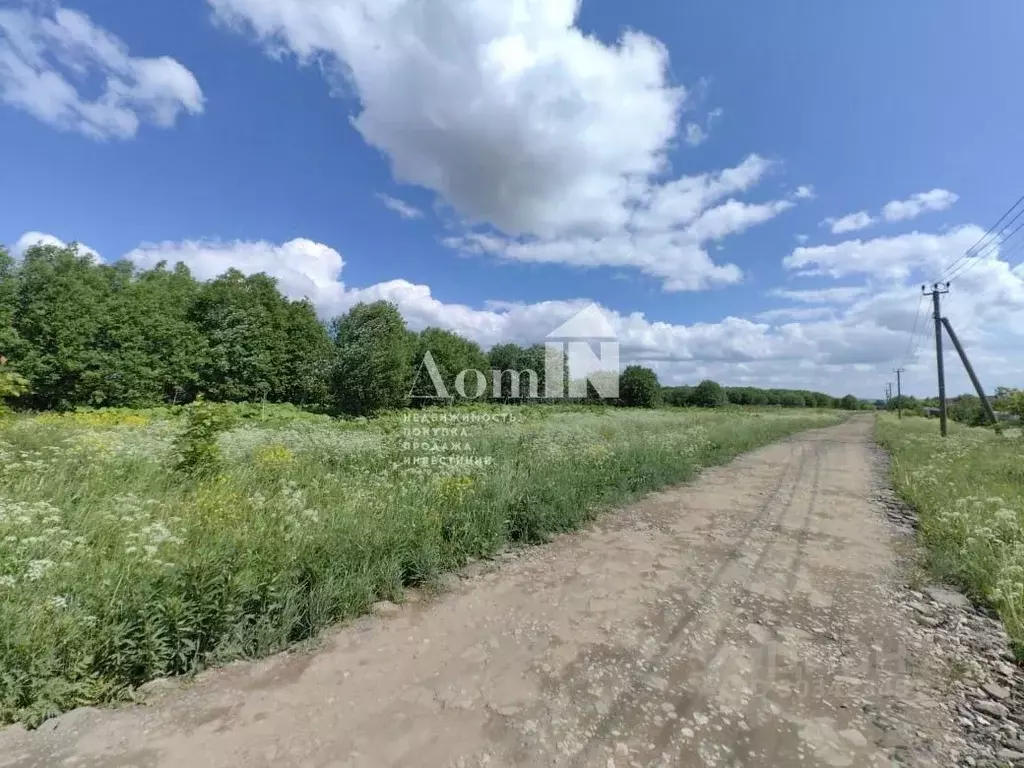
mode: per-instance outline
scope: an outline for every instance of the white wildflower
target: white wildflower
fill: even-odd
[[[52,561],[47,559],[39,559],[28,562],[27,579],[31,581],[37,581],[43,578],[47,571],[48,571],[56,564]]]

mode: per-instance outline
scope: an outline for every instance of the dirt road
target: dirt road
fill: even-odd
[[[894,597],[899,577],[891,530],[872,496],[881,481],[870,440],[871,418],[857,418],[841,426],[808,432],[707,472],[697,482],[648,497],[586,531],[470,571],[446,596],[402,606],[392,617],[367,617],[328,636],[320,650],[210,671],[188,686],[170,684],[144,707],[71,713],[30,734],[17,727],[0,733],[0,766],[501,766],[890,766],[893,753],[920,764],[951,764],[936,755],[945,725],[937,711],[934,673],[906,648],[902,626],[909,620]]]

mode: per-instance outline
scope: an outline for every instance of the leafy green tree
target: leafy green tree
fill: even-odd
[[[706,408],[715,407],[720,407],[728,404],[725,392],[721,386],[716,382],[712,380],[704,380],[698,384],[693,393],[691,401],[693,405]]]
[[[805,390],[774,389],[762,389],[754,387],[731,387],[726,389],[727,397],[730,403],[741,405],[776,405],[786,407],[809,407],[830,408],[835,406],[836,399],[827,394]]]
[[[1024,423],[1024,390],[1014,389],[1012,390],[1008,389],[1005,393],[1005,410],[1014,415]]]
[[[901,395],[890,399],[887,406],[889,410],[896,410],[901,409],[905,411],[915,411],[921,406],[916,397]]]
[[[1013,400],[1015,395],[1019,390],[1004,386],[1000,386],[995,389],[994,395],[991,397],[994,410],[1010,411]]]
[[[190,399],[198,388],[198,369],[206,357],[206,339],[189,314],[201,287],[184,265],[177,265],[173,271],[167,271],[165,264],[161,263],[152,269],[132,275],[130,264],[127,275],[119,274],[114,280],[109,312],[100,335],[99,345],[103,353],[101,366],[90,376],[93,401],[98,404],[143,407],[170,401]]]
[[[15,321],[18,305],[18,273],[16,263],[5,248],[0,245],[0,357],[11,359],[17,357],[21,347],[20,339],[15,326]]]
[[[232,268],[216,279],[202,286],[193,309],[193,318],[206,339],[206,352],[199,367],[198,388],[212,401],[236,401],[281,400],[286,386],[288,343],[286,328],[287,302],[278,291],[274,279],[264,274],[246,276]]]
[[[506,401],[520,400],[525,401],[535,397],[544,400],[547,392],[547,359],[548,351],[542,343],[525,348],[512,343],[495,345],[487,354],[488,362],[491,371],[499,371],[500,390],[493,387],[493,374],[489,374],[492,397]],[[563,376],[560,391],[563,396],[568,390],[570,372],[566,355],[562,353],[561,365]],[[534,390],[533,379],[527,371],[532,371],[536,376],[536,387]],[[513,376],[511,372],[519,372],[519,377]],[[518,389],[514,384],[518,380]]]
[[[692,404],[692,395],[695,388],[688,386],[677,386],[675,387],[662,387],[662,396],[665,403],[672,406],[681,407],[685,407]]]
[[[277,399],[303,406],[326,406],[330,400],[330,375],[334,363],[335,351],[326,326],[320,321],[312,304],[307,300],[289,302],[286,306],[284,332],[287,343],[284,355],[284,371],[283,380]]]
[[[3,414],[7,409],[5,401],[12,398],[16,398],[24,394],[28,389],[28,380],[10,368],[5,357],[0,356],[0,414]]]
[[[751,389],[746,387],[726,387],[725,391],[727,399],[731,404],[742,405],[750,405]]]
[[[51,245],[31,247],[25,252],[17,280],[17,310],[14,327],[25,347],[14,363],[30,383],[30,392],[23,398],[30,407],[44,409],[67,409],[77,404],[94,402],[95,382],[104,365],[101,335],[107,321],[113,290],[111,279],[113,273],[96,265],[89,256],[79,254],[76,244],[61,248]]]
[[[529,369],[537,371],[539,393],[542,399],[547,397],[548,385],[547,377],[550,357],[551,367],[556,370],[556,364],[561,368],[561,380],[553,388],[558,394],[553,397],[560,403],[562,398],[569,395],[569,387],[571,379],[571,373],[568,355],[564,351],[550,350],[543,344],[536,344],[526,348],[526,362]]]
[[[986,416],[980,400],[976,395],[964,394],[950,400],[947,406],[948,417],[961,423],[973,426],[980,426],[986,422]]]
[[[650,408],[655,406],[660,400],[660,385],[656,374],[652,369],[637,365],[632,365],[624,368],[619,381],[619,396],[622,404],[628,407],[639,407]]]
[[[518,345],[510,343],[496,345],[487,352],[489,369],[499,371],[499,382],[500,388],[494,388],[492,379],[492,397],[508,401],[529,397],[529,378],[524,374],[519,377],[518,387],[514,376],[503,372],[521,372],[528,369],[527,354],[525,349]],[[538,395],[543,393],[538,381]]]
[[[491,392],[490,362],[479,345],[451,331],[430,327],[416,335],[412,362],[415,373],[413,392],[414,399],[421,403],[429,403],[429,399],[436,398],[439,394],[424,363],[428,353],[436,366],[445,390],[453,400],[486,400]],[[484,384],[482,389],[478,389],[479,378],[470,372],[463,376],[462,387],[468,397],[464,398],[458,393],[457,378],[461,371],[478,371],[483,377]]]
[[[840,399],[840,408],[847,410],[860,410],[860,403],[858,399],[851,394],[849,394]]]
[[[778,404],[785,407],[805,407],[806,403],[804,396],[796,391],[779,391],[777,395]]]
[[[332,381],[332,394],[337,407],[346,413],[364,415],[387,409],[400,408],[408,404],[413,375],[410,344],[404,321],[396,306],[389,302],[380,301],[372,303],[359,303],[344,315],[334,320],[331,325],[336,351],[336,364]]]

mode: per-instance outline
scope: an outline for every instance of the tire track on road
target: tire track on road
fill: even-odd
[[[780,524],[792,505],[800,486],[808,460],[808,449],[795,441],[796,450],[792,450],[785,466],[766,498],[741,531],[740,537],[731,548],[730,554],[717,566],[698,594],[676,621],[670,624],[670,632],[659,643],[659,650],[644,668],[631,674],[627,687],[615,699],[608,713],[596,723],[591,742],[573,756],[568,764],[574,768],[589,765],[596,746],[617,732],[619,739],[634,735],[635,726],[643,722],[644,715],[639,706],[647,691],[646,679],[652,676],[665,677],[671,668],[670,655],[680,650],[680,640],[695,618],[708,607],[714,591],[727,589],[723,584],[725,574],[740,562],[755,538],[762,535],[766,537],[753,564],[749,567],[751,574],[758,572],[763,566],[781,531]],[[774,513],[773,506],[781,502],[778,511]],[[721,599],[729,599],[724,593]]]
[[[677,696],[672,703],[676,718],[667,720],[651,740],[661,749],[672,746],[679,722],[692,720],[709,703],[711,691],[708,682],[714,660],[720,657],[729,636],[737,633],[736,620],[741,608],[739,602],[734,600],[727,610],[719,612],[721,618],[709,652],[701,654],[697,664],[702,673],[692,687],[696,694]],[[796,549],[786,570],[785,602],[787,606],[784,617],[791,620],[797,610],[793,602],[793,594],[798,578],[799,569],[806,556],[806,546],[818,503],[823,455],[827,453],[827,443],[820,441],[801,441],[808,445],[813,445],[813,469],[810,480],[811,485],[808,501],[796,535]],[[771,548],[766,547],[754,568],[749,573],[748,584],[761,572]],[[772,744],[767,745],[767,754],[774,756],[779,745],[776,733]],[[772,642],[779,642],[781,638],[775,626],[772,630]],[[792,506],[791,502],[779,517],[779,523]]]

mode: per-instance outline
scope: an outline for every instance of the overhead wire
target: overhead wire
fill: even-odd
[[[910,338],[908,342],[907,348],[901,363],[896,368],[903,368],[910,358],[912,345],[913,347],[917,338],[917,330],[921,314],[921,311],[924,300],[924,295],[919,296],[919,301],[916,311]]]
[[[980,262],[997,252],[1006,261],[1024,248],[1024,237],[1020,238],[1007,247],[1016,235],[1024,229],[1024,194],[986,231],[983,236],[962,254],[945,267],[936,279],[933,284],[948,283],[965,275]],[[917,361],[921,342],[927,334],[927,323],[919,336],[917,330],[926,293],[920,296],[910,340],[900,368]]]
[[[1004,257],[1019,248],[1020,241],[1014,244],[1013,248],[1004,251],[1004,246],[1019,232],[1024,228],[1024,220],[1021,220],[1009,233],[989,241],[983,248],[968,259],[964,261],[946,277],[946,281],[951,281],[962,276],[980,262],[997,251]],[[1007,225],[1008,226],[1024,216],[1024,207]]]
[[[952,281],[949,275],[958,270],[981,250],[989,247],[994,242],[999,242],[999,236],[1008,226],[1012,224],[1024,214],[1024,195],[1022,195],[979,240],[945,268],[934,282],[938,283]],[[1018,211],[1008,223],[1002,224],[1014,211]]]
[[[1024,220],[1017,223],[1024,215],[1024,195],[1021,195],[1011,207],[968,249],[944,268],[933,282],[937,284],[944,282],[948,283],[966,273],[979,262],[997,250],[1005,257],[1019,249],[1024,242],[1024,238],[1017,241],[1011,249],[1005,250],[1006,244],[1019,232],[1024,228]],[[896,368],[903,368],[909,363],[917,361],[921,341],[926,334],[927,324],[919,336],[918,328],[925,297],[923,292],[919,300],[908,345],[901,362]]]

